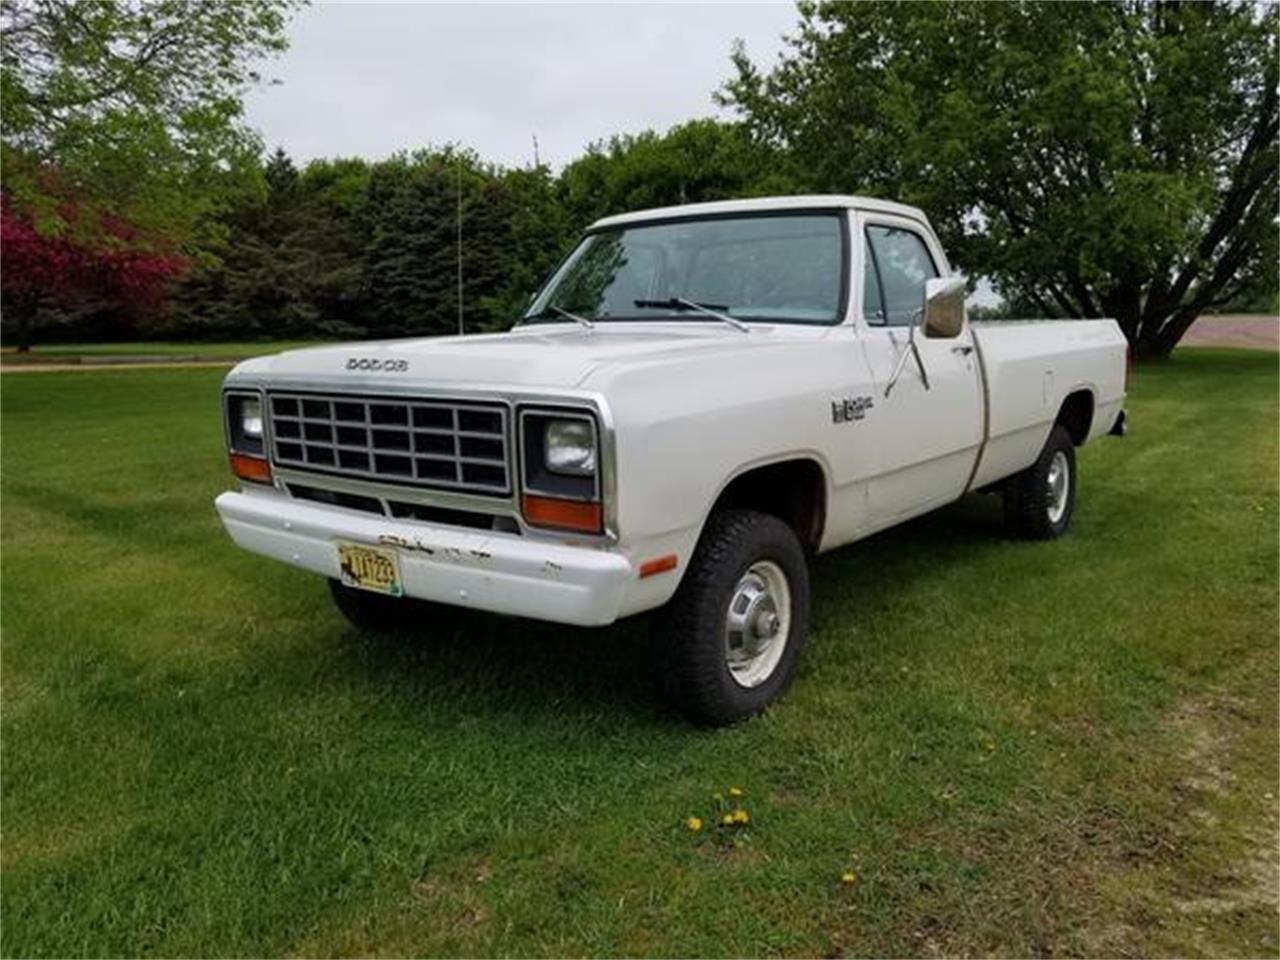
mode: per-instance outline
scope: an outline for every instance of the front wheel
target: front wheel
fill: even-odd
[[[731,510],[712,515],[676,594],[655,623],[654,653],[659,682],[679,709],[696,722],[719,726],[759,713],[782,694],[792,678],[808,629],[810,599],[807,564],[800,542],[790,527],[774,516],[746,510]]]
[[[1054,539],[1066,532],[1073,514],[1077,483],[1075,449],[1071,436],[1063,426],[1055,425],[1037,461],[1025,470],[1007,480],[1004,491],[1004,510],[1006,527],[1010,534],[1021,539]]]

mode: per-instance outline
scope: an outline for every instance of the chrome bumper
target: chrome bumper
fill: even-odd
[[[222,493],[214,503],[231,538],[242,548],[336,579],[340,576],[336,540],[396,548],[406,595],[421,599],[493,612],[584,626],[609,624],[617,618],[628,587],[636,578],[628,559],[607,549],[556,544],[505,533],[479,532],[419,522],[401,522],[328,507],[304,505],[269,491]]]

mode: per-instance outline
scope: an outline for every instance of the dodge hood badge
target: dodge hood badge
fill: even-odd
[[[404,359],[381,359],[361,357],[349,357],[346,363],[346,370],[355,370],[381,372],[406,372],[408,368],[408,361]]]

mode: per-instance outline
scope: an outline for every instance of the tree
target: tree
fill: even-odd
[[[10,213],[27,221],[41,238],[60,238],[86,249],[140,258],[173,250],[194,252],[209,242],[214,213],[236,192],[254,187],[259,147],[256,136],[241,123],[241,96],[258,77],[250,65],[285,48],[284,25],[297,0],[257,0],[241,3],[193,3],[171,0],[0,0],[0,96],[5,106],[0,152]],[[105,227],[113,222],[130,224],[129,238]],[[5,263],[5,273],[18,268],[15,261]],[[57,299],[58,290],[46,290],[47,299]],[[31,316],[19,322],[29,330]]]
[[[736,74],[720,97],[739,111],[756,139],[788,153],[791,171],[815,189],[872,192],[924,206],[958,262],[971,273],[989,276],[1005,298],[1033,303],[1044,313],[1116,317],[1140,357],[1166,357],[1199,313],[1232,300],[1274,253],[1277,212],[1277,21],[1274,7],[1247,2],[951,3],[801,3],[801,22],[788,53],[771,73],[760,74],[740,47],[734,54]]]
[[[47,306],[70,307],[91,303],[107,303],[132,314],[155,310],[169,281],[181,275],[187,265],[180,256],[136,249],[121,245],[91,244],[73,235],[42,236],[29,218],[16,211],[6,197],[0,204],[0,243],[4,256],[4,268],[0,275],[0,293],[7,313],[14,317],[19,352],[29,350],[32,324],[40,309]],[[133,231],[130,226],[119,221],[109,221],[98,228],[107,236],[127,240]]]
[[[532,295],[554,267],[575,237],[568,212],[561,203],[557,191],[557,182],[545,165],[501,171],[498,175],[509,222],[503,234],[505,246],[497,252],[500,258],[501,272],[495,292],[482,300],[481,307],[484,318],[479,328],[486,330],[506,330],[525,312]],[[464,268],[467,253],[464,234]]]
[[[0,24],[5,40],[0,50],[0,88],[5,110],[2,140],[7,190],[20,203],[33,207],[38,219],[57,219],[56,207],[63,197],[42,189],[41,171],[55,170],[60,183],[71,186],[81,202],[93,202],[144,227],[168,234],[189,232],[205,210],[208,190],[229,171],[251,165],[260,147],[254,135],[241,122],[241,96],[259,77],[251,65],[286,48],[284,25],[297,0],[256,0],[244,3],[191,3],[175,0],[0,0]]]
[[[459,301],[458,278],[458,208],[461,201],[462,304],[465,330],[472,331],[509,326],[515,317],[499,317],[491,311],[504,303],[505,278],[514,245],[512,198],[497,169],[484,165],[472,152],[449,148],[398,156],[373,167],[363,208],[363,226],[367,245],[363,255],[362,314],[369,331],[381,337],[457,333]]]
[[[279,149],[267,159],[262,171],[263,194],[245,196],[219,217],[222,237],[209,256],[175,292],[175,308],[165,329],[149,331],[177,337],[296,336],[351,336],[365,333],[360,304],[364,236],[360,221],[371,167],[362,160],[313,161],[300,173],[284,151]]]
[[[554,182],[546,168],[504,170],[483,164],[471,152],[448,148],[401,155],[373,165],[360,160],[313,161],[300,172],[280,149],[263,166],[264,195],[245,198],[219,217],[227,240],[216,247],[216,259],[197,268],[175,293],[176,308],[162,332],[170,336],[386,336],[456,333],[458,309],[458,200],[461,186],[463,312],[467,331],[507,329],[517,319],[537,285],[562,252],[565,243],[564,214],[557,201]]]
[[[567,165],[560,177],[560,197],[575,230],[600,217],[630,210],[795,191],[800,182],[779,171],[777,160],[768,148],[753,142],[745,128],[704,118],[679,125],[662,134],[650,130],[636,135],[617,136],[589,147],[585,156]]]

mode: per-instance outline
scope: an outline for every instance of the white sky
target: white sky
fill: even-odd
[[[650,4],[342,3],[322,1],[300,11],[289,26],[291,49],[267,66],[265,74],[282,82],[252,91],[246,102],[248,121],[261,132],[269,150],[281,145],[297,161],[336,156],[384,157],[398,150],[456,142],[474,148],[483,159],[520,167],[533,161],[533,136],[537,135],[541,159],[557,168],[581,154],[588,143],[613,134],[665,129],[691,118],[722,114],[710,96],[732,74],[729,52],[734,38],[742,38],[756,64],[769,66],[783,48],[782,35],[793,30],[799,19],[792,3]]]

